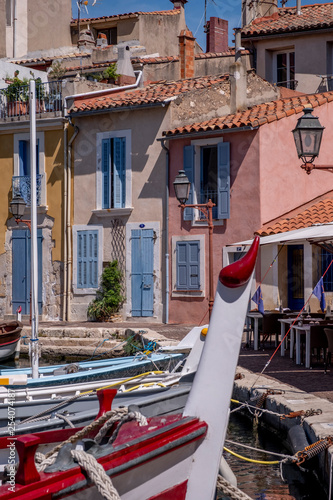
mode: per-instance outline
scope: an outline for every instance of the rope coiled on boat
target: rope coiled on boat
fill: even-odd
[[[218,475],[217,482],[217,489],[219,493],[221,492],[228,495],[230,499],[239,500],[253,500],[248,495],[236,487],[232,485],[225,479],[220,475]]]

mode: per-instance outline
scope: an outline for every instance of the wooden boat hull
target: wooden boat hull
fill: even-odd
[[[8,322],[4,322],[0,323],[0,363],[4,361],[8,360],[13,357],[16,350],[16,347],[21,337],[21,333],[23,326],[21,322],[15,321]]]

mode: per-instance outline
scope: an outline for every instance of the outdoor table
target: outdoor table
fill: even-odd
[[[263,315],[258,311],[251,311],[247,313],[247,317],[254,319],[254,350],[258,350],[259,342],[259,336],[258,329],[259,319],[263,317]]]
[[[308,323],[304,323],[301,325],[297,324],[293,325],[292,330],[295,330],[296,334],[296,364],[301,364],[300,336],[303,331],[305,334],[305,367],[310,369],[311,363],[311,351],[310,347],[311,343],[311,327],[319,325],[323,320],[317,318],[315,322]]]

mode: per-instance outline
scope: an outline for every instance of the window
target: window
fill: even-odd
[[[283,52],[277,52],[275,55],[274,79],[277,85],[279,85],[295,90],[297,84],[295,80],[295,51],[285,51]]]
[[[324,278],[323,276],[324,288],[325,292],[332,292],[333,290],[333,265],[332,265],[328,268],[333,258],[333,254],[326,250],[322,249],[320,255],[320,276],[318,277],[318,281],[322,275],[325,273]]]
[[[105,34],[107,38],[107,44],[110,45],[117,45],[117,28],[115,27],[113,28],[100,30],[99,29],[98,34]]]
[[[184,146],[184,170],[191,183],[190,193],[188,203],[206,203],[210,198],[216,205],[213,210],[213,218],[216,220],[222,220],[230,217],[230,144],[227,142],[221,142],[217,143],[216,140],[211,140],[201,141],[192,141],[191,146]],[[185,208],[184,213],[184,220],[192,220],[195,218],[195,210],[190,208]],[[197,219],[202,219],[203,217],[199,212],[196,216]]]
[[[94,230],[86,230],[84,231],[78,231],[77,236],[77,288],[98,288],[98,231]]]
[[[73,287],[74,293],[80,294],[94,293],[98,287],[99,283],[99,278],[102,272],[103,260],[103,230],[102,226],[77,225],[73,227]]]
[[[171,266],[172,276],[172,296],[177,298],[193,296],[196,297],[205,297],[205,240],[208,236],[204,234],[199,234],[194,237],[190,235],[172,236],[171,244],[172,246],[172,262]]]
[[[131,200],[131,178],[130,131],[111,132],[97,134],[97,210],[116,209],[123,209],[130,206]]]
[[[200,241],[178,241],[176,247],[176,257],[177,275],[176,286],[177,290],[200,290]]]
[[[13,195],[20,195],[29,207],[31,200],[31,195],[30,160],[30,138],[29,134],[16,134],[14,137],[14,173],[12,183],[13,191]],[[45,206],[46,204],[45,165],[44,148],[44,133],[37,133],[36,150],[36,164],[37,186],[37,204],[40,206]]]

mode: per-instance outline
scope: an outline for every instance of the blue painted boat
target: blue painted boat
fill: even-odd
[[[61,384],[73,384],[97,380],[102,380],[119,377],[129,377],[152,370],[172,371],[179,362],[183,359],[185,355],[181,353],[152,353],[150,354],[141,354],[134,356],[94,361],[79,362],[71,364],[57,365],[39,367],[39,378],[32,378],[32,372],[31,368],[19,369],[4,369],[0,370],[0,376],[5,377],[13,374],[14,370],[16,375],[28,375],[26,387],[49,387]]]

